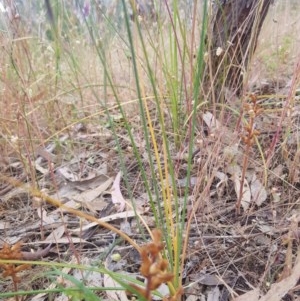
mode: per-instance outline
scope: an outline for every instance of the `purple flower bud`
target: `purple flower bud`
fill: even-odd
[[[82,9],[82,13],[84,17],[88,17],[90,13],[90,2],[88,1],[87,0],[84,4],[83,8]]]

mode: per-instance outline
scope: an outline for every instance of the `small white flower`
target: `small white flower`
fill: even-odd
[[[12,144],[16,144],[18,140],[18,137],[14,135],[13,134],[10,138]]]
[[[216,55],[219,56],[223,53],[223,49],[220,47],[218,47],[216,51]]]

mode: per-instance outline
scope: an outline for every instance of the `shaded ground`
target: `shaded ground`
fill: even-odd
[[[269,166],[266,190],[267,195],[259,206],[252,203],[246,213],[236,217],[235,210],[236,196],[232,171],[229,170],[233,161],[239,167],[242,160],[243,145],[238,146],[236,154],[233,146],[240,138],[228,127],[214,129],[205,124],[199,128],[197,141],[201,141],[195,152],[190,188],[191,197],[188,211],[194,206],[199,206],[192,223],[187,258],[184,273],[184,285],[194,284],[186,290],[186,297],[204,294],[209,294],[211,290],[219,290],[221,300],[228,300],[229,293],[225,286],[219,283],[218,276],[238,294],[258,286],[267,290],[268,284],[278,280],[286,266],[287,238],[292,228],[292,250],[297,250],[299,230],[295,224],[295,218],[299,222],[300,193],[299,188],[299,149],[297,145],[299,138],[299,111],[293,111],[293,129],[285,139],[284,127],[276,144],[273,158]],[[124,219],[119,211],[121,204],[115,204],[111,201],[120,202],[112,194],[112,186],[121,188],[123,196],[128,199],[124,182],[118,183],[117,174],[120,169],[120,163],[116,148],[116,143],[109,129],[88,125],[75,128],[69,135],[62,135],[56,143],[50,143],[44,148],[38,149],[32,163],[35,168],[39,187],[48,194],[63,201],[66,205],[85,211],[99,218],[111,218],[111,223],[126,232],[138,242],[144,244],[144,239],[140,233],[136,220],[132,215],[130,206],[125,206],[122,213],[129,217]],[[60,214],[58,210],[29,195],[25,190],[18,188],[14,188],[2,182],[0,223],[3,240],[13,245],[21,239],[24,244],[23,250],[37,249],[48,246],[49,242],[54,243],[47,257],[55,261],[59,258],[69,261],[74,253],[82,260],[88,258],[92,261],[103,261],[112,251],[121,254],[122,262],[112,264],[112,268],[133,273],[138,272],[139,260],[135,250],[119,242],[114,246],[115,238],[110,232],[94,226],[89,228],[89,222],[83,222],[78,218],[66,213]],[[133,188],[133,198],[140,213],[150,227],[154,225],[154,220],[149,210],[149,201],[144,191],[137,163],[129,148],[129,143],[120,125],[118,135],[122,138],[118,141],[128,153],[124,158],[128,173],[129,185]],[[276,130],[276,123],[283,109],[276,109],[276,113],[268,113],[267,108],[272,108],[276,105],[269,100],[264,100],[265,112],[260,118],[265,126],[267,118],[269,123],[259,138],[261,148],[267,151],[272,144]],[[21,180],[25,183],[27,178],[21,162],[15,157],[2,158],[1,173]],[[255,146],[248,170],[247,178],[251,186],[254,174],[261,181],[265,169],[260,164],[258,151]],[[186,176],[185,161],[180,159],[176,170],[178,189],[184,189]],[[204,176],[211,179],[210,190],[203,193]],[[20,289],[32,289],[36,282],[20,283]],[[10,288],[9,280],[1,283],[1,292]],[[76,145],[76,150],[69,156],[70,144]],[[143,162],[146,172],[149,168],[146,155]],[[218,151],[218,158],[211,155]],[[174,160],[178,160],[178,156],[174,153]],[[39,285],[47,287],[47,282]],[[30,276],[35,270],[27,272]],[[222,135],[216,134],[221,129]]]

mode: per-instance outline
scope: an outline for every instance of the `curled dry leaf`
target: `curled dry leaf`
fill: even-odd
[[[136,213],[140,214],[140,213],[133,210],[128,210],[130,211],[126,211],[118,213],[103,217],[104,218],[99,219],[100,222],[109,222],[117,219],[121,219],[125,218],[125,219],[136,216]],[[72,229],[69,231],[75,234],[79,234],[99,224],[95,223],[97,222],[92,222],[86,225],[75,229]]]
[[[255,203],[257,206],[261,206],[267,198],[267,192],[263,185],[257,177],[255,173],[252,174],[244,179],[243,188],[243,192],[241,202],[241,204],[245,212],[248,209],[251,203]],[[242,173],[241,167],[235,163],[229,167],[227,171],[231,174],[231,178],[234,183],[235,191],[238,197],[239,196],[240,190],[241,181]],[[250,181],[246,180],[250,178]]]
[[[221,295],[220,288],[217,286],[213,287],[211,287],[208,289],[207,300],[208,301],[215,301],[220,300]]]
[[[241,200],[241,204],[242,206],[244,211],[248,210],[249,207],[251,202],[251,193],[249,185],[247,180],[245,178],[244,180],[243,187],[243,191]],[[241,171],[239,172],[237,172],[232,175],[232,179],[234,182],[235,191],[238,197],[240,193],[241,179]]]
[[[94,213],[96,212],[95,207],[94,205],[93,207],[93,201],[100,195],[108,189],[112,182],[112,178],[108,178],[105,182],[98,186],[97,188],[88,190],[76,195],[73,196],[74,200],[80,203],[81,203],[81,205],[87,208],[92,212]]]
[[[62,237],[65,231],[65,225],[62,225],[58,227],[54,230],[47,236],[45,240],[50,242],[55,243]]]
[[[118,212],[120,212],[124,211],[126,204],[126,202],[123,196],[122,195],[120,188],[120,182],[122,174],[121,171],[119,171],[116,177],[112,186],[111,192],[112,200],[113,203],[119,205],[119,209]]]
[[[212,131],[215,129],[219,129],[221,126],[220,122],[215,118],[213,114],[207,111],[202,116],[203,121],[205,122],[211,132]]]
[[[48,213],[43,207],[39,207],[38,209],[37,207],[37,213],[39,217],[43,223],[44,224],[54,224],[56,221],[52,215],[48,215]]]
[[[105,288],[110,288],[110,289],[105,291],[108,298],[110,300],[128,301],[127,295],[126,294],[124,290],[120,290],[120,284],[119,284],[107,274],[104,274],[103,279],[103,284]],[[111,289],[113,288],[116,288],[116,290]]]
[[[252,199],[255,203],[257,206],[261,206],[267,198],[267,192],[263,185],[260,181],[256,176],[254,172],[250,183],[250,187],[252,198]]]
[[[215,173],[215,177],[220,180],[219,181],[216,186],[217,191],[218,195],[222,195],[224,191],[224,189],[227,185],[228,183],[228,177],[225,173],[218,171]]]

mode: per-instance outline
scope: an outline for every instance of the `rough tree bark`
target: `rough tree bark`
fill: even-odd
[[[216,102],[221,101],[223,92],[225,88],[235,95],[240,95],[243,89],[243,78],[256,47],[259,34],[272,0],[214,0],[212,6],[212,15],[209,26],[207,44],[209,54],[206,69],[205,77],[206,87]]]

